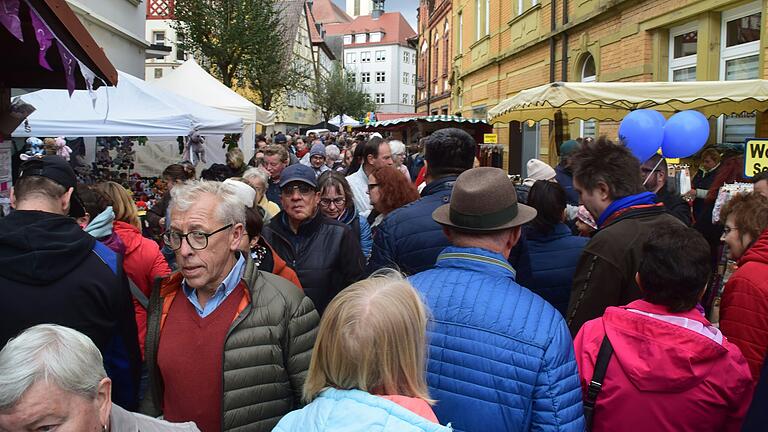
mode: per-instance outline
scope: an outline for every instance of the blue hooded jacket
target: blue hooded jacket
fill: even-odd
[[[582,393],[570,334],[563,318],[549,303],[515,282],[515,272],[502,255],[482,249],[449,247],[441,253],[434,268],[411,277],[410,281],[421,294],[432,315],[428,335],[430,345],[427,378],[431,397],[438,401],[434,409],[441,423],[450,422],[456,431],[584,431]]]

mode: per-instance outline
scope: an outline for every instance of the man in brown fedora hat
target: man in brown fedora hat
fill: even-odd
[[[428,375],[429,394],[440,402],[434,409],[441,423],[452,423],[455,431],[492,430],[584,430],[580,386],[571,339],[563,317],[550,304],[515,281],[515,271],[506,260],[521,236],[521,225],[535,218],[537,210],[518,203],[514,186],[502,169],[482,167],[462,172],[455,183],[449,203],[436,209],[432,215],[452,244],[441,252],[434,268],[414,275],[409,279],[421,294],[432,313]]]

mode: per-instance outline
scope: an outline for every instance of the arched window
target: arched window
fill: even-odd
[[[580,77],[582,82],[587,83],[596,81],[596,67],[593,55],[589,54],[583,60]],[[597,122],[593,119],[589,120],[584,120],[580,121],[580,128],[579,133],[581,138],[588,137],[596,137]]]

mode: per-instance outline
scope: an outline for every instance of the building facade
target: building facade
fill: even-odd
[[[145,37],[145,6],[142,0],[67,0],[68,4],[97,43],[104,51],[110,61],[117,69],[142,79],[144,78],[144,72],[145,50],[150,46]]]
[[[362,84],[363,88],[377,105],[377,112],[390,113],[413,113],[415,101],[416,63],[416,51],[408,43],[408,39],[417,35],[399,12],[380,13],[367,16],[359,16],[349,23],[328,24],[327,29],[328,35],[341,35],[343,39],[342,63],[351,81]]]
[[[535,0],[455,0],[452,13],[453,22],[455,82],[452,89],[454,108],[465,116],[484,118],[491,107],[522,90],[555,81],[576,81],[629,82],[700,80],[722,81],[765,77],[767,72],[764,59],[767,37],[762,30],[768,1],[718,0]],[[499,141],[509,147],[509,172],[526,174],[521,167],[531,156],[557,163],[554,143],[550,144],[550,122],[512,123],[494,125]],[[768,130],[765,115],[758,113],[711,120],[710,143],[738,143],[748,136],[763,136]],[[599,122],[589,119],[570,121],[568,129],[571,137],[605,135],[615,138],[618,125],[614,122]]]
[[[346,12],[350,17],[354,18],[365,15],[370,15],[373,9],[373,0],[346,0]]]
[[[162,78],[186,60],[188,55],[177,46],[178,38],[173,26],[173,10],[174,2],[170,0],[148,0],[146,8],[146,18],[145,35],[150,44],[150,49],[153,55],[148,55],[145,64],[145,79],[150,82]]]
[[[444,115],[453,114],[451,103],[451,88],[453,68],[452,7],[452,0],[420,0],[418,12],[418,66],[416,111],[428,113],[432,115]]]

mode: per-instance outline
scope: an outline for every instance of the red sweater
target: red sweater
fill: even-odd
[[[235,290],[207,317],[201,318],[194,307],[182,292],[175,296],[162,329],[158,354],[158,364],[164,384],[163,405],[164,419],[173,422],[194,421],[202,432],[213,432],[222,430],[222,370],[223,352],[226,335],[236,315],[238,306],[244,294],[244,285],[242,281]]]

